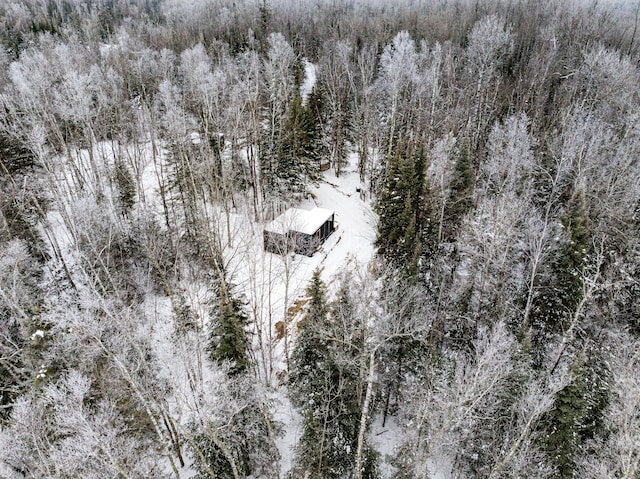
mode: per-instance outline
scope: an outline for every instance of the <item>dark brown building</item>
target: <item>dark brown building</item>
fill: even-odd
[[[264,250],[278,254],[285,254],[291,251],[309,256],[313,255],[317,249],[335,229],[334,211],[321,208],[315,208],[308,210],[290,208],[264,227]]]

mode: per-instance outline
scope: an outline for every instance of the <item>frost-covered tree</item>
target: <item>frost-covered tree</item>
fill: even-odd
[[[354,472],[363,397],[363,388],[361,371],[364,366],[363,345],[363,332],[353,315],[354,308],[347,284],[343,283],[335,304],[327,304],[325,287],[320,277],[320,272],[316,270],[307,291],[309,298],[309,309],[303,321],[290,364],[289,392],[292,402],[300,411],[303,417],[302,435],[296,447],[295,463],[292,474],[314,478],[339,478]],[[362,467],[366,469],[364,477],[369,477],[371,466],[367,461]]]
[[[629,57],[617,51],[613,51],[600,44],[594,46],[583,52],[584,62],[577,73],[576,88],[583,89],[581,104],[586,108],[595,110],[603,120],[616,124],[620,122],[629,112],[630,105],[637,104],[636,91],[632,86],[638,82],[639,76],[638,70]]]
[[[609,385],[611,375],[603,349],[586,344],[577,356],[574,364],[570,368],[571,379],[567,385],[555,394],[552,406],[541,419],[540,426],[544,433],[541,439],[542,444],[553,470],[553,477],[562,478],[575,477],[576,464],[584,455],[585,443],[591,440],[595,441],[602,440],[608,433],[608,425],[604,420],[604,414],[609,402]]]
[[[375,362],[370,364],[369,373],[374,365],[377,372],[376,394],[382,411],[383,426],[389,415],[393,415],[399,406],[405,399],[406,386],[426,373],[432,353],[429,343],[429,336],[431,329],[432,302],[415,278],[406,278],[404,271],[388,268],[379,278],[380,284],[376,287],[374,301],[379,309],[368,313],[373,316],[372,324],[372,343],[369,347],[370,357]]]
[[[0,326],[4,332],[0,340],[0,403],[1,407],[0,417],[7,417],[15,400],[28,391],[40,370],[50,339],[48,331],[49,327],[41,318],[42,300],[42,292],[37,283],[42,274],[37,262],[29,253],[26,244],[18,238],[0,245]]]
[[[321,92],[327,114],[325,128],[329,146],[329,158],[333,164],[337,176],[339,176],[346,161],[348,151],[347,147],[350,136],[351,113],[350,109],[351,103],[351,84],[353,80],[352,63],[351,57],[353,48],[348,42],[341,41],[335,42],[331,41],[326,43],[321,54],[320,62],[318,66],[317,75],[318,88]]]
[[[381,132],[370,128],[377,117],[376,113],[375,94],[372,85],[374,81],[377,54],[373,45],[364,45],[355,55],[355,72],[353,76],[354,80],[351,84],[353,101],[353,141],[357,147],[358,157],[358,168],[361,182],[365,182],[368,176],[371,183],[373,179],[375,153],[379,150],[379,140]]]
[[[386,147],[385,154],[388,158],[392,158],[397,142],[406,132],[411,102],[413,87],[416,80],[418,55],[415,42],[406,30],[398,33],[390,44],[385,47],[380,57],[380,69],[377,81],[377,87],[380,93],[382,106],[381,117],[386,127]]]
[[[0,456],[4,476],[11,477],[94,478],[116,475],[129,478],[162,477],[161,467],[155,450],[147,442],[127,433],[125,419],[120,413],[114,399],[99,399],[91,386],[91,381],[76,371],[70,370],[59,381],[46,387],[40,395],[32,398],[24,397],[18,402],[12,415],[12,427],[0,430],[0,443],[3,447]],[[98,404],[92,405],[92,399]]]
[[[602,420],[608,432],[603,436],[597,436],[587,442],[575,458],[577,473],[586,478],[613,478],[617,477],[634,478],[640,470],[640,458],[637,453],[640,430],[638,408],[640,386],[636,373],[639,360],[637,339],[624,332],[616,331],[608,339],[611,349],[609,384],[610,396]]]
[[[262,195],[275,195],[281,198],[286,197],[290,192],[290,187],[296,187],[295,180],[292,184],[278,176],[287,168],[280,168],[279,147],[283,142],[286,132],[286,119],[291,101],[296,93],[293,72],[296,56],[295,52],[281,33],[271,33],[268,38],[269,48],[263,67],[267,98],[267,109],[266,128],[263,132],[260,149],[260,164]]]
[[[428,157],[428,162],[425,173],[425,223],[424,227],[425,245],[428,251],[436,251],[445,238],[445,217],[448,207],[448,203],[451,196],[451,189],[454,178],[454,158],[456,138],[450,133],[436,141]]]
[[[204,479],[236,479],[253,476],[257,477],[274,478],[279,477],[278,463],[279,455],[275,442],[278,435],[278,425],[273,422],[270,416],[270,403],[265,400],[265,392],[256,385],[253,376],[244,374],[237,374],[231,377],[215,377],[215,381],[204,385],[194,403],[187,435],[195,469],[198,473],[197,477]],[[218,374],[225,375],[225,371],[217,371]]]
[[[409,475],[425,476],[429,474],[429,468],[435,466],[439,468],[451,463],[456,473],[486,475],[482,471],[492,460],[491,456],[504,438],[491,428],[485,427],[491,423],[493,427],[502,414],[509,409],[507,391],[511,386],[515,368],[513,357],[517,343],[502,322],[490,328],[481,328],[478,339],[473,342],[473,353],[444,353],[444,357],[432,365],[431,372],[408,386],[405,392],[407,397],[414,395],[411,402],[402,403],[401,416],[411,426],[407,433],[405,447],[399,450],[398,464],[398,477]]]
[[[491,125],[496,118],[499,96],[499,87],[501,80],[500,69],[505,68],[513,49],[513,32],[504,19],[497,15],[489,15],[475,22],[468,36],[468,44],[465,51],[466,69],[470,89],[465,96],[470,112],[468,128],[470,141],[470,147],[473,152],[477,151],[486,133],[486,129]]]
[[[522,228],[534,207],[532,202],[534,162],[532,147],[535,143],[528,133],[529,120],[525,115],[510,117],[502,124],[496,124],[489,136],[489,147],[488,158],[480,166],[477,176],[475,191],[475,209],[463,218],[456,246],[461,257],[453,287],[460,296],[468,294],[468,312],[474,323],[488,321],[520,321],[517,300],[523,280],[522,276],[526,259],[523,253],[523,243],[525,232]]]

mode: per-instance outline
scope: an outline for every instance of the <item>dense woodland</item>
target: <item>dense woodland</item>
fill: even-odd
[[[250,1],[214,0],[1,0],[0,11],[0,476],[8,478],[464,478],[640,478],[640,59],[639,4],[631,6],[557,0]],[[332,173],[340,177],[351,155],[357,155],[357,171],[378,216],[376,254],[370,265],[343,271],[328,284],[318,270],[309,281],[297,328],[282,327],[277,343],[270,311],[238,279],[233,264],[263,275],[267,255],[240,257],[242,241],[230,219],[243,216],[256,228],[305,196],[323,178],[319,166],[329,159]],[[284,400],[298,411],[300,434],[285,471],[281,444],[287,425],[275,419]],[[392,424],[399,432],[385,455],[372,446],[371,421]],[[306,99],[299,95],[309,61],[316,67],[316,83]],[[152,196],[144,192],[150,180],[159,186]],[[284,311],[295,299],[285,288]]]

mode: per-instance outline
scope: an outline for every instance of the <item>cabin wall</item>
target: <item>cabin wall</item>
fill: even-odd
[[[333,233],[334,229],[334,215],[332,215],[319,229],[318,231],[320,240],[323,241],[327,238]]]
[[[264,250],[269,252],[282,255],[287,253],[289,249],[289,242],[286,235],[268,231],[263,231]]]
[[[312,256],[316,251],[319,244],[318,238],[314,235],[309,235],[301,232],[289,231],[290,240],[294,253],[302,254],[308,256]]]
[[[290,231],[286,234],[282,234],[269,231],[264,231],[264,249],[266,251],[281,255],[293,251],[298,254],[302,254],[308,256],[312,256],[316,252],[318,248],[333,232],[335,227],[333,214],[331,217],[324,223],[311,235],[295,231]]]

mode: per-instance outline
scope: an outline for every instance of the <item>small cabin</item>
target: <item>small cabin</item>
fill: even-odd
[[[263,234],[265,251],[280,254],[285,254],[291,251],[308,256],[312,256],[320,245],[332,234],[335,228],[335,211],[316,207],[311,210],[306,210],[294,208],[290,208],[265,226]]]

